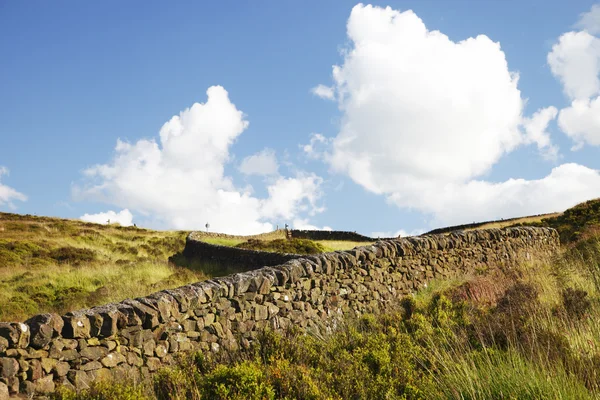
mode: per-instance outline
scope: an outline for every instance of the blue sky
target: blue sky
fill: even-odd
[[[415,232],[445,225],[562,210],[578,202],[600,196],[600,83],[600,8],[592,1],[420,1],[373,2],[373,6],[344,1],[262,2],[231,1],[209,2],[0,2],[0,210],[104,222],[108,219],[161,229],[201,229],[207,221],[213,230],[234,233],[255,233],[286,223],[299,228],[330,228],[382,235]]]

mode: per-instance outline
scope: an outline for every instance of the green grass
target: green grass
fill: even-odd
[[[0,213],[0,321],[20,321],[39,313],[48,312],[64,313],[68,311],[149,294],[153,292],[205,279],[207,275],[201,271],[177,267],[167,262],[168,257],[184,248],[186,232],[164,232],[128,227],[98,225],[80,221]]]
[[[329,252],[332,251],[346,250],[350,250],[356,247],[362,246],[366,246],[374,244],[376,242],[361,242],[349,241],[327,240],[315,241],[323,246],[324,250]]]
[[[238,244],[235,247],[239,248],[262,251],[298,254],[316,254],[323,253],[325,250],[321,244],[305,239],[280,239],[270,240],[250,239],[246,241]]]
[[[245,242],[244,241],[243,239],[234,238],[222,237],[205,237],[207,238],[202,238],[202,242],[203,241],[210,244],[219,245],[223,246],[234,247],[241,243]]]
[[[249,240],[260,240],[264,242],[269,242],[282,240],[282,238],[275,236],[272,237],[257,235],[256,236],[240,237],[235,236],[229,237],[217,236],[200,236],[199,239],[207,243],[218,245],[233,247],[239,247],[239,245],[248,241]],[[349,250],[359,246],[364,246],[373,244],[375,242],[361,242],[349,241],[327,240],[312,241],[322,248],[321,252],[329,252],[341,250]],[[265,246],[260,250],[269,251],[278,251],[276,246]],[[288,252],[293,252],[293,248],[290,248]],[[297,253],[300,254],[309,254],[307,253]]]

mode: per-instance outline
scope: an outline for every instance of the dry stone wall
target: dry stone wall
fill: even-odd
[[[197,283],[139,298],[70,313],[63,316],[52,314],[37,315],[24,323],[0,323],[0,400],[15,393],[38,394],[50,393],[59,384],[84,389],[93,381],[121,377],[144,378],[161,367],[173,364],[176,354],[194,351],[230,351],[250,344],[260,331],[268,327],[277,331],[293,325],[309,330],[328,331],[340,316],[382,311],[398,297],[416,291],[433,278],[444,278],[485,269],[509,268],[521,260],[547,256],[553,253],[559,246],[557,231],[547,228],[511,228],[503,230],[485,230],[382,241],[370,246],[290,260],[282,264]]]

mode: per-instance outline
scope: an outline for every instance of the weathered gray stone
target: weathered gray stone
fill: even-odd
[[[5,378],[9,378],[15,376],[19,370],[19,364],[17,360],[13,358],[0,358],[0,377]]]
[[[54,383],[52,375],[48,375],[48,376],[41,378],[34,382],[35,386],[35,392],[39,394],[50,394],[54,392],[55,390],[55,383]]]
[[[30,342],[31,346],[35,348],[40,349],[49,344],[53,337],[58,336],[62,332],[64,325],[63,319],[57,314],[40,314],[42,315],[37,315],[27,320],[24,324],[28,325],[31,333]]]
[[[80,351],[80,353],[81,357],[86,358],[90,360],[98,360],[106,356],[109,352],[107,348],[100,346],[90,346]]]
[[[31,360],[29,363],[29,368],[27,372],[27,376],[30,381],[35,381],[43,377],[43,371],[41,363],[39,360]]]
[[[254,308],[254,319],[258,321],[259,320],[264,320],[268,318],[268,309],[265,305],[255,305]]]
[[[61,377],[66,376],[70,369],[70,364],[66,362],[57,362],[55,366],[53,368],[53,372],[59,377]]]
[[[62,332],[62,336],[69,339],[75,339],[82,338],[86,339],[91,337],[90,332],[91,326],[90,321],[88,317],[84,311],[73,311],[75,312],[70,312],[64,316],[62,318],[64,322],[64,327]]]
[[[89,376],[85,371],[77,370],[72,370],[68,372],[67,376],[72,385],[78,390],[82,390],[89,389],[91,381]]]
[[[45,373],[50,373],[55,366],[59,362],[55,359],[51,358],[43,358],[40,360],[42,368],[43,369]]]
[[[101,362],[105,367],[110,368],[114,367],[121,363],[126,362],[126,358],[121,353],[113,352],[112,352],[102,359]]]
[[[0,400],[9,400],[9,392],[8,387],[5,383],[1,382],[0,383]]]
[[[19,348],[25,348],[29,345],[30,333],[29,327],[25,324],[21,323],[0,323],[0,337],[1,337],[7,340],[10,347]]]
[[[155,371],[159,369],[162,365],[160,359],[155,357],[148,357],[146,361],[146,365],[150,371]]]
[[[159,314],[158,310],[143,303],[137,300],[128,299],[122,303],[131,306],[135,313],[139,318],[141,322],[144,329],[152,329],[159,325]]]
[[[99,369],[103,367],[103,365],[98,361],[91,361],[81,366],[80,369],[84,371],[90,371]]]

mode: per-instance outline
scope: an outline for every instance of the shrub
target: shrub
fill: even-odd
[[[49,256],[60,263],[70,263],[74,265],[79,265],[80,263],[93,261],[97,257],[94,251],[89,249],[83,248],[78,248],[70,246],[64,246],[50,251]]]
[[[579,289],[567,288],[562,293],[562,302],[566,312],[568,316],[577,319],[581,319],[586,316],[589,312],[591,308],[591,303],[588,297],[588,293],[584,290]]]

